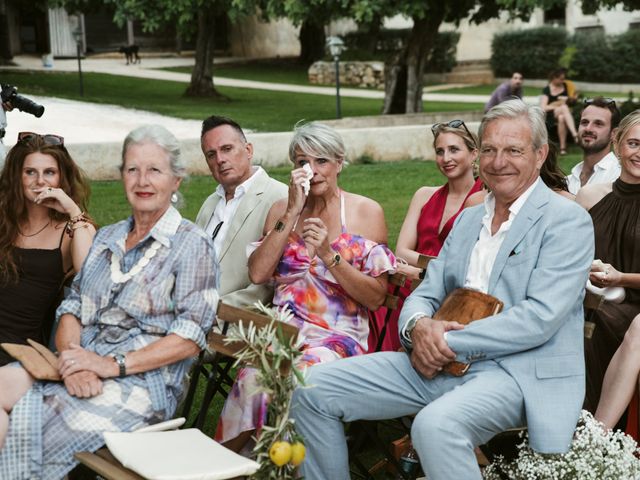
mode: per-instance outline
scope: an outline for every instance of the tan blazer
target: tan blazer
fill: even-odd
[[[253,175],[257,175],[248,192],[243,196],[230,226],[218,257],[220,269],[220,278],[219,293],[222,301],[229,304],[240,307],[253,304],[259,300],[263,302],[271,302],[273,295],[273,288],[268,285],[255,285],[250,282],[248,275],[246,248],[249,244],[261,238],[266,217],[273,203],[279,199],[287,197],[288,189],[286,185],[268,176],[264,170],[260,169]],[[213,214],[220,198],[215,192],[205,200],[196,218],[196,224],[205,229]]]

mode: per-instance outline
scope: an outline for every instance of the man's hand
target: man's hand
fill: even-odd
[[[454,360],[456,355],[449,347],[444,338],[445,331],[464,329],[464,325],[457,322],[449,321],[434,320],[428,317],[421,317],[411,333],[411,337],[413,348],[411,355],[411,362],[413,367],[422,375],[429,379],[435,377],[442,369],[442,367]]]
[[[80,398],[90,398],[98,395],[102,393],[102,388],[103,386],[102,381],[95,373],[88,371],[80,371],[67,376],[64,380],[65,387],[70,395]]]

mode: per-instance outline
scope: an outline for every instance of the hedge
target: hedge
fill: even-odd
[[[513,72],[517,71],[523,74],[525,78],[546,78],[551,71],[558,67],[558,62],[568,44],[568,35],[564,29],[553,27],[541,27],[531,29],[501,33],[494,35],[492,45],[491,67],[497,77],[510,77]]]
[[[640,30],[631,30],[616,36],[607,36],[602,32],[578,32],[570,38],[563,29],[552,27],[543,27],[532,29],[496,34],[493,39],[491,65],[495,75],[499,77],[508,77],[515,71],[519,71],[527,78],[546,78],[551,71],[562,65],[569,68],[569,77],[575,80],[617,83],[637,83],[640,79]]]

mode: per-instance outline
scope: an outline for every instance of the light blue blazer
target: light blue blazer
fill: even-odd
[[[499,251],[490,277],[488,293],[505,302],[502,313],[471,324],[460,331],[452,331],[447,335],[448,344],[461,362],[495,361],[514,378],[523,393],[531,447],[540,452],[547,453],[565,452],[568,448],[582,407],[585,388],[585,373],[583,343],[583,301],[586,282],[594,253],[594,236],[591,218],[583,208],[553,192],[540,181],[517,215]],[[433,314],[447,294],[464,284],[472,250],[479,237],[485,208],[481,205],[463,211],[459,216],[438,258],[430,262],[425,280],[404,303],[399,322],[400,330],[415,313]]]

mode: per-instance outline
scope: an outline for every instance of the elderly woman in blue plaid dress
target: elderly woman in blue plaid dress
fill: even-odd
[[[193,358],[205,345],[205,336],[214,319],[217,302],[217,281],[215,256],[210,239],[194,224],[182,218],[171,204],[184,176],[184,169],[179,162],[178,141],[163,127],[152,126],[136,129],[125,138],[121,170],[126,196],[132,208],[131,218],[99,230],[81,271],[73,283],[71,292],[58,309],[59,326],[56,337],[62,383],[34,381],[16,362],[0,369],[0,478],[4,480],[33,479],[61,479],[77,464],[72,455],[79,451],[94,451],[102,445],[104,431],[128,431],[172,417],[183,390],[185,378]]]

